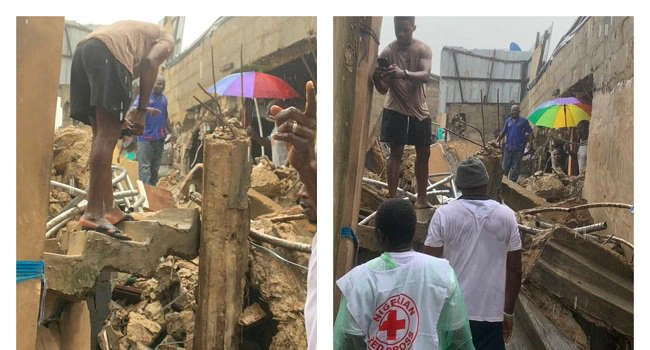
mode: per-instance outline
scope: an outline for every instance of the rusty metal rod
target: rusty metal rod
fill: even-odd
[[[233,128],[230,124],[226,123],[222,116],[221,116],[214,112],[206,105],[200,100],[195,96],[192,97],[204,108],[213,115],[224,125],[229,128],[233,135],[237,135],[236,134]]]
[[[486,148],[487,147],[469,139],[468,138],[454,132],[444,127],[441,127],[442,129],[451,133],[461,138],[478,146],[484,148]]]
[[[199,83],[197,83],[197,84],[202,91],[207,95],[209,96],[211,100],[215,102],[217,108],[217,112],[221,115],[222,115],[222,110],[221,110],[219,102],[216,96],[213,96]],[[216,95],[216,89],[215,91],[215,95]],[[216,83],[215,84],[216,86]]]
[[[311,253],[311,245],[285,240],[277,237],[271,236],[251,228],[250,231],[250,236],[253,238],[266,243],[285,248],[298,251],[307,253]]]
[[[559,207],[554,207],[538,208],[528,209],[520,211],[521,214],[526,215],[530,215],[540,213],[557,211],[566,212],[570,212],[587,209],[595,208],[608,207],[615,208],[632,209],[633,205],[621,203],[603,202],[593,203],[581,205],[576,206],[567,208]]]
[[[279,223],[293,221],[307,219],[306,215],[302,214],[296,214],[298,215],[293,215],[283,216],[272,218],[269,220],[273,223]]]
[[[466,123],[460,120],[457,120],[457,122],[459,122],[477,131],[482,139],[483,147],[485,147],[485,140],[482,132],[477,128],[468,123]]]

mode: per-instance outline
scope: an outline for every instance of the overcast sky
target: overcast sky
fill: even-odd
[[[413,36],[431,46],[433,55],[432,64],[432,73],[439,74],[440,70],[440,54],[443,46],[459,46],[468,49],[509,49],[510,43],[515,41],[524,52],[533,49],[537,31],[541,34],[552,25],[551,44],[551,52],[553,51],[560,39],[568,30],[578,17],[416,17],[416,30]],[[384,17],[380,37],[380,50],[395,39],[393,17]]]
[[[206,31],[209,27],[218,17],[219,17],[212,14],[208,16],[185,16],[184,32],[181,50],[185,50],[188,47]],[[82,24],[87,24],[106,25],[121,20],[130,19],[153,23],[158,23],[164,16],[148,15],[133,17],[118,17],[114,15],[104,15],[98,14],[96,15],[70,16],[65,18],[68,20],[73,20]]]

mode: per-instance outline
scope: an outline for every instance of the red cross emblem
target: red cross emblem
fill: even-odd
[[[406,328],[406,320],[402,319],[398,320],[397,317],[397,310],[390,310],[387,317],[380,325],[379,330],[380,332],[385,331],[387,340],[395,340],[397,335],[397,331],[401,330]]]
[[[390,297],[377,307],[373,315],[371,329],[368,339],[368,348],[372,350],[387,349],[411,349],[417,337],[419,326],[419,312],[415,301],[405,294],[398,294]]]

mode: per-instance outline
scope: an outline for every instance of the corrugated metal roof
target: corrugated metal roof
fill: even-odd
[[[487,103],[497,103],[497,89],[499,92],[499,103],[513,101],[520,102],[522,84],[526,77],[526,69],[527,63],[531,56],[531,52],[481,49],[468,50],[456,47],[444,47],[441,54],[440,81],[440,100],[439,111],[446,111],[446,103],[481,103],[481,89],[487,98]],[[462,95],[459,87],[462,86]]]

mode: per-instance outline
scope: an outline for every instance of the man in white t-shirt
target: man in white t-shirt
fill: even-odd
[[[388,199],[380,205],[375,218],[375,236],[385,252],[381,256],[353,269],[337,281],[342,296],[334,332],[334,350],[378,349],[473,349],[469,325],[461,291],[454,272],[447,261],[413,251],[412,246],[416,223],[416,214],[413,206],[407,199]]]
[[[425,253],[447,259],[456,272],[465,299],[474,345],[478,349],[504,349],[511,336],[515,303],[520,289],[522,272],[521,263],[521,241],[517,223],[514,213],[510,208],[491,199],[487,195],[488,173],[483,163],[477,157],[471,157],[459,165],[456,175],[456,182],[463,195],[458,199],[437,209],[431,221],[425,243]]]

